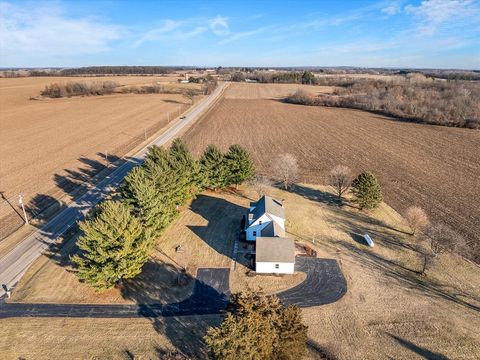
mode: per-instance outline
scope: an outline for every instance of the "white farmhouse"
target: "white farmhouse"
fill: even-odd
[[[295,257],[295,248],[293,240],[285,237],[285,210],[282,202],[268,196],[264,196],[258,201],[250,204],[248,215],[245,226],[245,237],[247,241],[256,242],[255,260],[257,273],[268,273],[291,274],[294,272]]]
[[[250,204],[247,222],[245,231],[247,241],[255,241],[259,237],[268,237],[277,236],[281,237],[285,236],[285,211],[282,203],[268,196],[264,196],[256,202]]]

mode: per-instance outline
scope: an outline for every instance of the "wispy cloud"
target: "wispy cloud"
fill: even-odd
[[[411,14],[419,20],[418,30],[424,35],[432,35],[443,25],[459,21],[461,25],[470,20],[479,21],[480,11],[478,7],[473,0],[423,0],[419,6],[407,5],[405,8],[406,13]]]
[[[220,46],[221,45],[237,41],[246,38],[254,36],[262,33],[272,28],[271,26],[265,26],[267,27],[263,27],[248,31],[240,32],[235,33],[230,36],[223,39],[223,40],[219,41]]]
[[[228,35],[230,32],[229,28],[228,19],[227,17],[218,16],[208,21],[209,26],[213,33],[220,36],[224,35]]]
[[[383,13],[389,16],[397,15],[397,14],[401,13],[402,9],[401,8],[401,3],[398,1],[390,1],[381,6],[383,7],[381,7],[380,11]]]
[[[69,55],[70,56],[102,52],[110,49],[110,42],[119,39],[123,31],[122,27],[89,17],[81,17],[75,18],[67,16],[61,7],[52,5],[32,7],[25,9],[4,1],[0,6],[0,47],[3,54],[35,54],[42,55],[47,54],[52,57]]]
[[[159,27],[153,28],[145,32],[134,42],[133,47],[137,47],[148,41],[153,41],[160,40],[164,39],[166,35],[171,33],[182,25],[182,22],[168,19],[163,21],[163,24]]]
[[[161,26],[152,28],[136,36],[139,38],[133,43],[133,47],[137,47],[146,42],[157,41],[163,41],[165,42],[175,40],[179,41],[180,40],[185,41],[196,37],[209,31],[217,36],[226,36],[230,34],[230,31],[227,17],[217,16],[216,17],[207,19],[203,18],[193,18],[178,20],[167,19],[162,22]]]

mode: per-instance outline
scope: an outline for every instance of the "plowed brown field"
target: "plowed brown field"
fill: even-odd
[[[480,131],[426,125],[403,122],[366,112],[348,109],[303,106],[283,103],[270,98],[263,84],[243,84],[230,86],[223,100],[183,135],[197,156],[208,143],[215,143],[225,150],[232,143],[242,144],[252,152],[258,171],[269,175],[272,161],[279,153],[292,153],[297,157],[301,170],[301,181],[315,183],[325,183],[327,174],[334,165],[345,164],[356,173],[365,170],[373,171],[378,177],[384,192],[386,202],[402,213],[409,205],[419,205],[425,208],[433,220],[446,223],[464,235],[471,244],[480,244]],[[257,94],[257,99],[252,99],[252,94]]]
[[[110,162],[123,155],[133,147],[145,140],[145,129],[148,137],[166,126],[168,121],[190,106],[190,101],[180,95],[170,94],[152,94],[142,95],[130,94],[38,100],[30,100],[30,97],[38,96],[45,85],[53,82],[113,80],[123,85],[148,84],[155,82],[176,82],[176,77],[129,77],[81,78],[32,78],[0,79],[0,192],[4,193],[0,201],[0,240],[22,224],[21,211],[18,207],[17,197],[19,193],[23,193],[31,215],[37,213],[49,204],[68,195],[75,189],[86,185],[96,173],[106,166],[105,152]]]

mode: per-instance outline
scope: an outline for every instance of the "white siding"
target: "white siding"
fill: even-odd
[[[294,272],[294,263],[285,263],[263,262],[256,262],[256,272],[259,273],[270,273],[289,274],[293,274]],[[278,263],[278,269],[274,266]]]
[[[258,219],[254,222],[253,221],[246,230],[246,240],[251,241],[255,241],[256,237],[260,236],[260,231],[267,226],[270,221],[271,223],[271,220],[264,214]],[[256,232],[256,236],[252,235],[255,230]],[[261,226],[260,224],[261,221]]]
[[[270,214],[269,215],[270,217],[285,230],[285,228],[284,219],[280,217]]]

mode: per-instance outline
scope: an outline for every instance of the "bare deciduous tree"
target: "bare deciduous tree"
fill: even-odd
[[[427,215],[421,207],[417,206],[410,206],[405,212],[404,216],[406,220],[412,231],[412,234],[416,234],[424,231],[428,227],[430,223]]]
[[[288,186],[297,178],[299,169],[297,161],[294,155],[286,153],[287,154],[280,154],[274,161],[272,165],[273,172],[276,178],[281,181],[283,185],[285,190],[288,190]]]
[[[254,189],[258,196],[260,198],[265,195],[268,188],[272,185],[272,181],[267,177],[262,175],[257,175],[254,179],[249,182],[249,185]]]
[[[466,240],[447,225],[441,224],[437,224],[429,227],[426,231],[427,238],[430,240],[430,252],[423,253],[424,257],[423,267],[421,271],[421,275],[425,275],[426,271],[433,265],[436,258],[439,254],[446,252],[455,252],[464,255],[468,247]]]
[[[183,96],[184,96],[190,100],[193,105],[195,97],[197,95],[197,91],[193,89],[185,89],[183,92]]]
[[[351,184],[353,179],[350,169],[346,166],[340,165],[336,165],[331,171],[329,175],[328,181],[331,186],[335,188],[337,195],[341,201],[343,195],[347,191]]]
[[[437,255],[444,252],[454,252],[458,253],[462,255],[467,248],[467,242],[463,237],[448,226],[443,224],[437,224],[430,227],[427,231],[427,235],[431,241],[431,248],[433,253]]]

